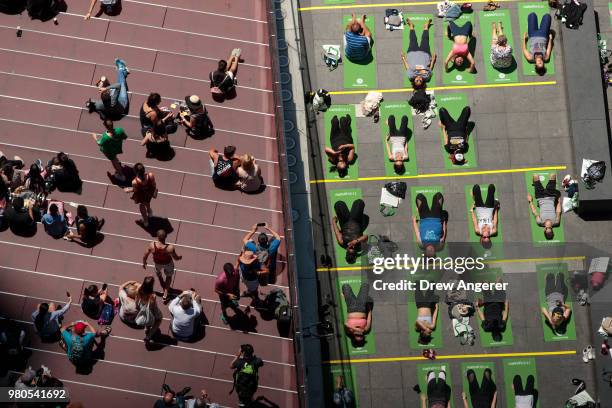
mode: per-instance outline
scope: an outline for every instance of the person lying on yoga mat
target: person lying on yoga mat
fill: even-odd
[[[515,395],[514,399],[515,401],[515,408],[534,408],[535,392],[535,379],[533,375],[528,375],[525,387],[524,389],[523,387],[521,375],[514,375],[512,387]]]
[[[498,342],[502,340],[502,333],[505,332],[509,310],[509,304],[506,296],[506,292],[502,290],[500,291],[491,290],[489,291],[483,291],[483,298],[478,300],[477,307],[478,317],[480,318],[482,327],[485,332],[490,332],[494,341]]]
[[[372,299],[368,297],[369,286],[369,282],[363,282],[356,297],[349,283],[342,284],[342,293],[346,303],[347,309],[346,319],[344,325],[347,336],[350,336],[353,347],[362,347],[365,343],[365,336],[371,331],[372,317]]]
[[[438,374],[437,379],[434,371],[429,371],[426,376],[427,386],[427,393],[421,393],[421,408],[450,408],[450,402],[451,388],[446,382],[446,373],[442,369]]]
[[[470,21],[466,22],[463,26],[459,27],[454,21],[449,21],[447,28],[447,34],[450,39],[453,40],[453,46],[446,59],[444,65],[446,73],[450,71],[449,63],[452,62],[456,68],[462,67],[465,63],[466,58],[469,62],[468,72],[475,72],[475,61],[469,49],[469,43],[472,37],[472,33],[473,27]]]
[[[344,50],[346,58],[353,62],[358,63],[367,61],[371,54],[372,36],[370,31],[365,23],[366,15],[362,16],[361,20],[356,19],[355,13],[353,13],[351,21],[347,24],[344,37]]]
[[[497,235],[499,203],[495,199],[495,185],[489,184],[487,192],[486,201],[483,201],[480,185],[474,184],[472,191],[473,204],[470,210],[475,234],[480,237],[480,242],[483,247],[487,249],[492,247],[491,236]]]
[[[431,55],[429,40],[429,28],[432,21],[430,18],[424,25],[424,29],[422,33],[420,45],[418,43],[414,25],[408,18],[406,21],[410,28],[409,39],[409,46],[405,54],[401,53],[402,60],[407,73],[408,78],[410,79],[415,90],[424,88],[427,81],[431,79],[433,68],[436,58],[436,54]]]
[[[437,297],[433,290],[423,291],[418,289],[415,293],[415,300],[417,311],[417,317],[415,323],[415,329],[419,334],[418,343],[423,345],[431,343],[431,336],[436,327],[438,312],[438,306]]]
[[[498,23],[492,22],[492,37],[490,57],[490,61],[493,67],[497,69],[506,69],[512,66],[513,61],[512,48],[508,43],[508,40],[506,36],[503,32],[502,21]]]
[[[545,63],[549,62],[551,55],[553,44],[553,37],[550,31],[551,21],[551,17],[548,13],[543,16],[538,28],[538,16],[533,12],[528,15],[528,32],[523,33],[522,51],[525,58],[528,62],[535,64],[535,71],[540,75],[544,75],[546,71]]]
[[[533,184],[535,191],[535,198],[538,204],[539,210],[539,215],[533,203],[533,197],[528,192],[527,199],[532,213],[536,220],[537,225],[544,228],[544,235],[547,240],[552,240],[554,236],[553,228],[559,226],[562,212],[562,206],[560,198],[561,194],[556,188],[556,174],[552,173],[545,188],[542,184],[539,175],[533,174]]]
[[[454,165],[462,165],[466,163],[465,154],[468,150],[469,147],[468,142],[468,122],[471,114],[471,110],[469,106],[463,107],[463,109],[459,117],[456,121],[451,117],[448,111],[444,108],[439,108],[439,115],[440,119],[439,124],[442,130],[444,137],[444,148],[450,155],[449,157]]]
[[[400,129],[398,130],[396,126],[395,115],[390,115],[388,119],[389,133],[385,143],[389,161],[394,162],[394,171],[398,174],[403,174],[405,171],[404,161],[408,161],[408,147],[407,143],[409,134],[408,133],[408,117],[404,114],[401,119]]]
[[[351,126],[351,118],[348,114],[339,119],[336,115],[332,118],[331,123],[330,141],[331,147],[326,147],[325,150],[328,160],[337,170],[340,177],[345,177],[348,173],[348,166],[354,163],[356,158]]]
[[[466,374],[469,386],[469,391],[472,408],[495,408],[497,400],[497,389],[492,377],[492,373],[490,369],[486,368],[483,373],[483,376],[480,384],[478,384],[475,371],[471,369],[468,370]],[[468,398],[465,392],[462,393],[463,408],[469,408]]]
[[[447,220],[446,213],[443,209],[444,199],[442,193],[438,192],[433,196],[432,204],[430,208],[426,197],[420,192],[416,197],[416,205],[420,221],[413,215],[413,227],[416,237],[416,241],[420,248],[422,248],[426,257],[435,257],[436,252],[443,249],[446,237],[447,225]]]
[[[541,312],[545,317],[547,322],[550,326],[555,334],[562,334],[566,331],[566,327],[571,314],[571,309],[565,302],[568,295],[568,288],[566,284],[562,273],[555,274],[551,273],[546,274],[545,292],[547,307],[542,307]]]
[[[355,262],[358,254],[362,248],[361,244],[367,241],[368,237],[363,234],[367,226],[367,217],[364,213],[365,204],[363,200],[358,199],[353,202],[350,213],[345,201],[337,201],[334,206],[336,215],[332,220],[332,225],[337,242],[341,247],[346,249],[346,261],[351,264]]]

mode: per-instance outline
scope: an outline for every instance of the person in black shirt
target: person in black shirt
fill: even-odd
[[[365,204],[363,200],[357,199],[352,205],[350,212],[345,202],[341,200],[335,203],[334,207],[336,215],[333,217],[332,224],[336,239],[339,245],[346,249],[346,261],[351,264],[355,262],[358,254],[361,250],[361,244],[367,241],[368,237],[363,234],[367,226],[368,219],[364,212]]]
[[[105,303],[112,304],[112,300],[107,293],[107,286],[105,283],[100,290],[96,285],[92,284],[85,288],[83,292],[81,307],[85,315],[93,319],[97,319],[99,318]]]
[[[450,158],[454,165],[462,165],[466,163],[464,155],[468,150],[468,126],[471,110],[469,106],[463,107],[463,109],[459,117],[456,121],[451,117],[448,111],[444,108],[439,108],[439,115],[440,119],[439,126],[441,127],[444,137],[444,146],[446,151],[450,154]]]
[[[482,326],[483,330],[492,334],[493,340],[498,342],[502,340],[502,334],[506,327],[509,309],[509,303],[508,303],[505,291],[498,291],[492,290],[490,291],[483,291],[483,299],[478,300],[478,314],[482,322]]]
[[[252,403],[254,395],[258,387],[258,371],[264,364],[263,360],[256,356],[252,345],[248,344],[242,344],[238,353],[229,367],[234,371],[234,388],[239,398],[239,407],[248,407]]]
[[[33,204],[28,205],[28,209],[24,207],[24,199],[21,197],[15,197],[12,201],[12,205],[7,207],[4,213],[5,217],[10,229],[14,234],[22,236],[28,236],[33,235],[36,231],[36,226],[33,208]]]
[[[335,167],[340,177],[345,177],[348,172],[348,166],[354,163],[355,159],[355,148],[352,136],[351,122],[351,118],[348,114],[339,119],[335,115],[331,121],[330,141],[331,147],[326,147],[325,152],[328,157],[328,161]]]

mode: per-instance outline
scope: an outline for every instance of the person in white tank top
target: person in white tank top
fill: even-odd
[[[408,117],[405,115],[402,116],[399,130],[397,129],[394,115],[390,115],[388,119],[389,133],[386,140],[386,147],[388,158],[388,160],[394,163],[394,169],[397,174],[403,174],[405,170],[404,162],[408,160]]]
[[[497,235],[498,218],[499,204],[495,199],[495,186],[491,183],[488,187],[486,199],[487,200],[483,201],[481,189],[479,185],[474,185],[472,191],[473,204],[470,211],[475,234],[480,237],[480,242],[483,247],[487,249],[492,246],[491,237]]]

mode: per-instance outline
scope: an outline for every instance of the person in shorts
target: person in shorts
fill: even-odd
[[[167,234],[165,230],[161,229],[157,231],[157,240],[150,243],[147,248],[143,258],[143,269],[147,269],[147,261],[150,254],[152,254],[156,272],[161,285],[164,290],[162,300],[167,303],[171,281],[175,271],[174,260],[179,260],[183,258],[176,253],[174,245],[166,243]]]
[[[240,297],[239,285],[240,279],[238,266],[228,262],[224,264],[222,272],[217,277],[215,283],[215,291],[218,295],[221,306],[221,319],[224,324],[228,324],[227,308],[231,308],[236,314],[240,309],[238,301]]]
[[[268,271],[267,268],[263,267],[255,253],[249,250],[244,250],[238,258],[238,262],[241,279],[247,289],[243,295],[251,297],[256,303],[259,298],[259,294],[258,290],[260,282],[259,281],[261,275],[267,275]]]

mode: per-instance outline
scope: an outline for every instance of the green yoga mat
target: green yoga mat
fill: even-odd
[[[344,378],[344,386],[352,391],[355,399],[355,406],[359,407],[359,397],[357,391],[355,367],[352,364],[344,364],[330,365],[324,365],[324,380],[325,378],[324,386],[328,400],[328,406],[333,406],[333,402],[331,400],[336,389],[336,377],[340,375]]]
[[[538,382],[536,368],[536,361],[532,358],[526,358],[524,359],[504,359],[503,364],[504,380],[506,399],[506,407],[515,407],[515,396],[513,388],[513,380],[515,375],[520,375],[522,379],[522,382],[524,389],[529,375],[533,375],[535,382],[535,389],[538,390]],[[540,407],[539,399],[534,408]]]
[[[610,18],[610,24],[612,27],[612,3],[608,3],[608,6]]]
[[[523,36],[528,30],[528,15],[534,11],[538,17],[538,24],[540,24],[542,16],[549,13],[549,5],[545,2],[526,2],[524,3],[518,3],[518,13],[520,33],[519,34],[520,41],[525,41]],[[522,54],[522,43],[517,44],[517,55],[519,55],[522,62],[522,71],[525,76],[539,76],[535,71],[535,65],[527,61]],[[546,69],[546,75],[555,75],[554,52],[554,48],[560,45],[558,44],[553,44],[553,48],[549,62],[545,63]]]
[[[441,370],[446,371],[446,384],[451,388],[450,397],[450,406],[453,407],[454,405],[452,395],[452,387],[451,372],[449,364],[439,363],[432,363],[417,364],[417,371],[418,383],[421,389],[422,394],[427,392],[427,373],[430,371],[434,371],[437,376]]]
[[[559,264],[542,264],[536,266],[537,274],[539,300],[538,311],[540,313],[544,334],[544,340],[548,342],[563,341],[567,340],[569,341],[576,340],[576,331],[574,317],[574,308],[569,293],[566,298],[565,302],[570,308],[572,312],[569,320],[566,326],[566,332],[562,334],[555,334],[547,323],[546,318],[542,315],[540,310],[542,307],[547,308],[545,290],[546,274],[551,273],[556,274],[561,273],[564,278],[568,291],[571,286],[569,278],[568,267],[564,262]]]
[[[336,202],[341,200],[345,202],[350,212],[350,210],[352,205],[355,200],[362,198],[362,193],[361,189],[343,189],[341,190],[333,190],[329,191],[330,201],[331,205],[330,209],[332,217],[336,215],[334,208]],[[336,260],[336,267],[359,266],[360,259],[358,256],[356,264],[351,264],[347,263],[345,257],[347,251],[338,244],[334,235],[334,249]]]
[[[409,344],[410,348],[414,349],[437,348],[443,347],[443,330],[441,327],[441,321],[440,321],[442,309],[439,301],[438,304],[438,313],[436,327],[432,333],[431,340],[428,344],[421,344],[418,342],[419,334],[415,329],[415,324],[417,316],[417,309],[416,307],[414,291],[408,291],[408,320]],[[418,279],[424,279],[433,280],[432,276],[424,273],[419,273],[411,276],[411,281],[417,281],[418,286]]]
[[[468,72],[469,63],[466,59],[462,67],[457,68],[449,61],[449,73],[444,68],[444,63],[453,46],[453,41],[447,36],[447,28],[448,24],[446,21],[443,25],[443,52],[440,56],[440,64],[442,67],[442,81],[444,85],[471,85],[475,83],[475,78],[476,74]],[[463,26],[466,22],[471,21],[475,31],[474,18],[474,13],[463,14],[454,21],[459,27]],[[475,32],[474,31],[469,44],[469,49],[475,59],[476,41],[474,36]],[[475,69],[479,69],[478,64]]]
[[[476,315],[476,323],[479,328],[481,345],[484,347],[490,347],[509,346],[513,344],[513,336],[511,316],[511,310],[510,310],[506,324],[506,328],[502,334],[502,339],[499,341],[494,341],[491,333],[483,330],[480,318]],[[469,276],[474,278],[470,281],[479,282],[495,282],[498,278],[503,276],[502,270],[499,268],[487,268],[482,271],[476,271]],[[480,294],[478,297],[483,298]]]
[[[484,63],[484,69],[486,72],[487,83],[513,83],[518,82],[518,74],[516,56],[522,57],[520,45],[517,49],[514,42],[511,23],[510,10],[506,9],[501,9],[489,12],[479,11],[480,38],[482,46]],[[508,39],[508,44],[512,47],[513,53],[513,62],[511,66],[507,68],[499,69],[495,68],[490,62],[490,58],[492,37],[492,24],[502,22],[503,32]]]
[[[348,114],[351,118],[351,125],[353,142],[355,147],[355,156],[357,156],[358,150],[357,126],[355,118],[355,105],[332,105],[324,114],[324,122],[326,138],[326,147],[331,147],[331,142],[330,138],[331,134],[331,121],[334,116],[338,116],[339,119]],[[341,178],[337,171],[332,171],[333,165],[328,161],[327,156],[324,156],[325,178],[327,179],[358,179],[358,159],[355,160],[353,164],[349,164],[347,175],[343,178]]]
[[[342,286],[347,282],[351,287],[355,296],[357,296],[361,282],[361,276],[339,276],[337,280],[338,298],[340,299],[341,307],[341,322],[338,322],[338,326],[342,331],[348,353],[350,356],[371,355],[376,353],[376,347],[374,333],[374,320],[372,320],[372,324],[370,332],[365,336],[365,344],[361,347],[353,347],[350,340],[346,335],[344,329],[344,323],[347,313],[347,308],[346,303],[342,294]]]
[[[429,28],[429,39],[430,49],[432,56],[435,51],[435,44],[434,37],[435,22],[433,14],[421,14],[403,13],[405,20],[410,19],[414,25],[417,39],[420,46],[421,37],[424,27],[425,22],[430,19],[432,19],[432,24]],[[403,32],[403,52],[406,53],[409,46],[409,35],[410,31],[408,26],[405,24]],[[404,86],[408,88],[412,87],[411,82],[404,69]],[[435,65],[432,74],[432,76],[428,82],[432,87],[435,83]],[[437,65],[440,61],[441,55],[438,55]]]
[[[481,245],[479,236],[477,236],[474,230],[471,213],[472,203],[473,205],[472,191],[473,185],[466,185],[464,188],[465,192],[467,213],[468,233],[468,238],[470,243],[473,243],[472,247],[477,256],[485,257],[487,260],[494,259],[502,259],[504,255],[503,247],[501,206],[498,212],[497,234],[491,237],[492,247],[488,249],[486,249]],[[488,184],[480,184],[483,201],[486,199]],[[495,199],[498,199],[498,193],[496,189]]]
[[[524,203],[525,209],[530,220],[532,240],[535,246],[557,245],[565,242],[564,235],[564,226],[563,215],[561,215],[560,226],[553,228],[554,236],[552,240],[547,240],[544,234],[544,228],[537,225],[536,220],[531,211],[525,197]],[[556,173],[552,171],[541,171],[537,172],[525,172],[525,180],[527,188],[527,192],[531,194],[533,198],[533,204],[539,214],[539,210],[537,202],[535,198],[535,190],[533,185],[533,174],[536,173],[539,175],[543,185],[545,188],[551,174]],[[557,180],[557,186],[561,183]]]
[[[466,162],[462,165],[457,165],[453,164],[449,157],[449,153],[444,148],[444,137],[442,129],[439,130],[440,135],[441,149],[444,159],[445,168],[449,170],[466,169],[477,168],[477,157],[476,148],[475,129],[472,129],[468,136],[468,151],[464,154]],[[437,96],[436,101],[438,105],[438,109],[444,107],[453,119],[457,120],[462,110],[465,106],[469,106],[467,95],[463,93],[453,93],[451,94]]]
[[[397,176],[392,162],[388,158],[386,146],[386,141],[389,134],[388,120],[389,116],[394,115],[396,120],[396,126],[399,130],[402,116],[405,115],[408,117],[408,153],[409,160],[404,162],[405,173],[401,175],[417,175],[416,150],[413,128],[413,120],[410,106],[407,101],[393,101],[391,102],[383,102],[380,107],[381,138],[383,151],[385,176]]]
[[[475,372],[476,381],[480,385],[482,385],[483,374],[486,369],[490,369],[492,373],[491,377],[496,385],[498,384],[495,373],[495,363],[491,361],[481,361],[477,362],[466,362],[461,364],[461,368],[462,382],[463,391],[467,395],[468,403],[469,408],[473,408],[471,401],[469,387],[469,383],[467,377],[467,371],[471,369]],[[498,390],[498,400],[500,394]],[[496,405],[500,407],[500,404]]]
[[[377,87],[377,68],[375,59],[376,55],[375,20],[371,17],[366,19],[366,24],[372,35],[371,57],[363,63],[358,63],[351,61],[343,55],[342,62],[344,74],[344,89],[372,89]],[[346,26],[353,18],[349,15],[345,15],[342,22],[343,33],[345,32]]]

